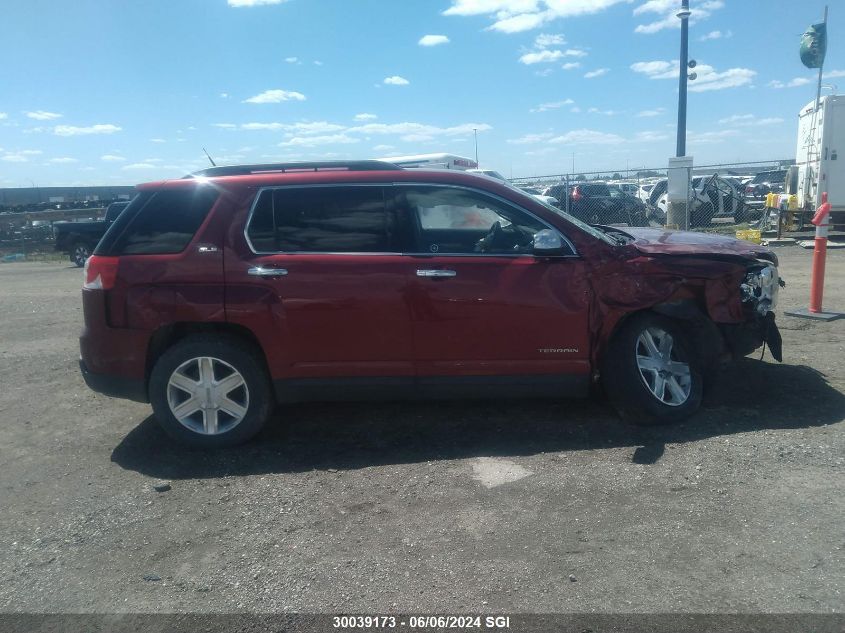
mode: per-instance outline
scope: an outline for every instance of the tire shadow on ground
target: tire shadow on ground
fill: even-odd
[[[281,407],[266,429],[253,441],[237,448],[206,452],[192,451],[173,442],[163,433],[151,415],[125,436],[112,453],[112,461],[120,466],[155,478],[173,479],[204,478],[333,469],[355,469],[373,466],[486,456],[516,456],[634,446],[633,462],[651,465],[659,460],[667,444],[690,442],[712,437],[772,429],[796,429],[833,424],[845,420],[845,395],[829,384],[823,374],[807,366],[774,364],[746,358],[726,368],[706,397],[701,411],[691,419],[677,426],[644,428],[623,424],[606,404],[596,401],[503,400],[489,401],[298,404]]]

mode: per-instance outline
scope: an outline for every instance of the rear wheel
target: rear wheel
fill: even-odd
[[[642,425],[658,425],[675,423],[692,415],[700,407],[703,391],[703,380],[698,360],[694,355],[690,339],[677,322],[654,313],[642,313],[631,318],[613,338],[604,359],[602,371],[604,387],[612,403],[626,421]]]
[[[85,263],[92,253],[90,247],[87,243],[79,241],[73,244],[70,254],[70,260],[78,267],[84,267]]]
[[[219,448],[237,445],[250,439],[262,429],[272,410],[273,399],[269,378],[260,359],[238,339],[206,335],[193,335],[184,339],[165,352],[156,363],[151,374],[149,392],[151,403],[157,419],[167,434],[181,443],[198,448]]]

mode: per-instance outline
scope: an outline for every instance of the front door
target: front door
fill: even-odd
[[[472,380],[517,378],[522,383],[554,378],[578,377],[573,383],[583,387],[590,372],[587,325],[589,292],[584,263],[573,250],[559,257],[535,257],[532,253],[533,234],[550,227],[537,217],[507,201],[476,190],[445,186],[395,185],[394,192],[397,208],[406,210],[415,226],[411,300],[414,341],[418,376],[422,384],[461,378]]]

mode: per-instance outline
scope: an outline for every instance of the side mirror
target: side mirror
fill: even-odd
[[[560,234],[551,229],[543,229],[536,233],[533,237],[532,251],[535,256],[553,256],[563,254],[564,250],[564,245]]]

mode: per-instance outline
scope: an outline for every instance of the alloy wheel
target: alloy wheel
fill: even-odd
[[[660,327],[649,327],[643,331],[637,339],[636,350],[636,360],[641,377],[652,395],[662,403],[669,406],[681,406],[689,399],[692,386],[692,378],[689,364],[679,358],[677,348],[671,335]]]
[[[196,357],[183,363],[172,372],[167,385],[167,401],[173,415],[179,423],[194,432],[206,435],[216,435],[230,431],[244,419],[249,408],[249,391],[244,378],[233,366],[219,359],[211,357]]]

